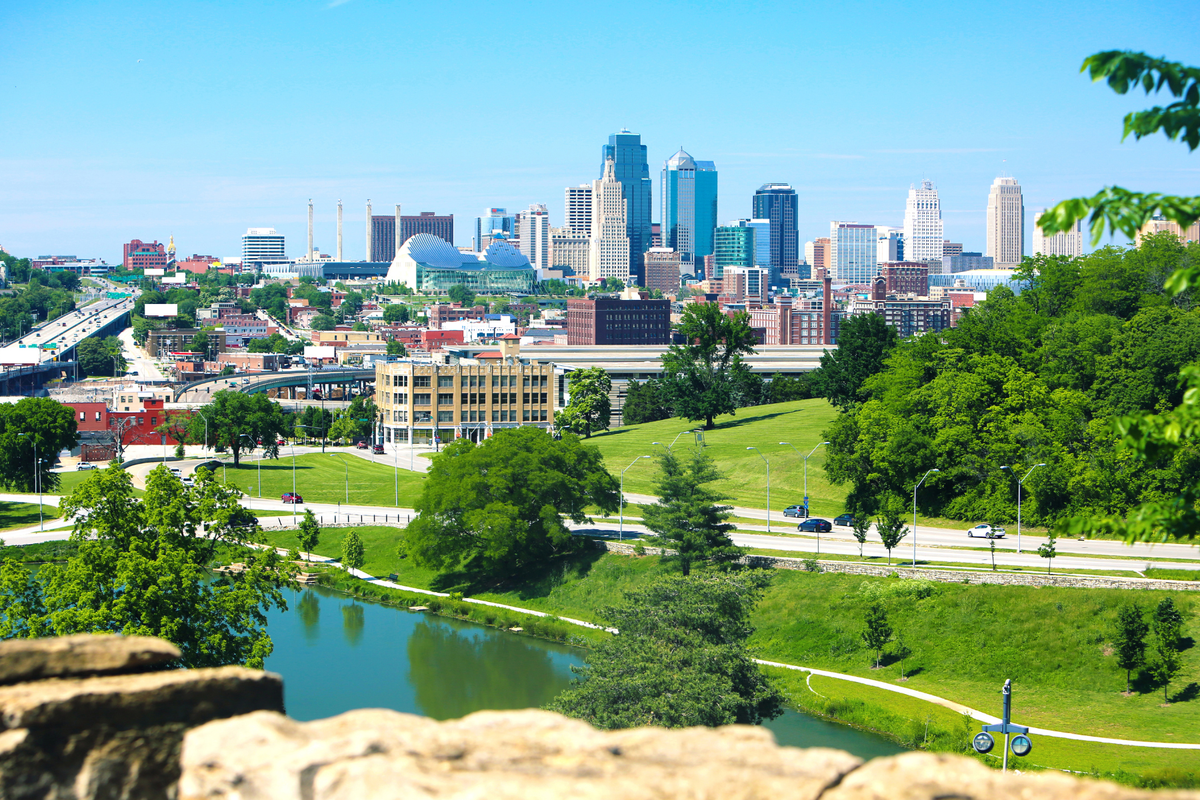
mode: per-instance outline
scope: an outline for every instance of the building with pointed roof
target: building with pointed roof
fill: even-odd
[[[628,284],[631,278],[630,249],[626,212],[627,207],[621,183],[616,177],[614,160],[608,159],[603,178],[593,182],[593,212],[592,233],[589,243],[588,273],[591,280],[600,280],[604,278],[616,278]]]

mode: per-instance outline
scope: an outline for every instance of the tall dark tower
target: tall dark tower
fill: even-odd
[[[809,274],[797,274],[799,259],[798,230],[798,195],[790,185],[781,183],[768,183],[757,189],[753,199],[753,218],[770,220],[770,247],[771,285],[778,285],[781,274],[807,279]]]
[[[639,135],[623,130],[610,136],[607,145],[602,146],[601,179],[604,174],[605,162],[610,159],[614,162],[614,176],[622,185],[622,193],[626,203],[626,224],[630,247],[629,265],[631,274],[636,275],[638,284],[644,285],[645,274],[643,254],[651,247],[651,218],[652,212],[651,185],[646,146],[641,144]]]

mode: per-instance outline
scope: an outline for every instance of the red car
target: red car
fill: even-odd
[[[303,504],[303,499],[301,495],[297,493],[288,492],[281,496],[281,500],[283,503],[296,504]]]
[[[357,450],[358,449],[367,449],[367,445],[365,441],[359,441],[356,445]]]

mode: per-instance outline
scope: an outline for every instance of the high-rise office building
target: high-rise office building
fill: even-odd
[[[770,220],[770,282],[777,285],[782,272],[794,272],[802,279],[809,279],[808,270],[798,270],[800,260],[798,234],[798,198],[796,192],[790,185],[783,183],[768,183],[758,188],[753,199],[753,218]]]
[[[396,257],[395,232],[395,215],[371,215],[371,232],[369,261],[378,262],[391,262]]]
[[[242,238],[243,266],[249,268],[252,262],[265,263],[278,263],[287,261],[285,253],[284,236],[280,234],[273,228],[250,228]]]
[[[422,212],[417,216],[410,216],[406,215],[401,217],[401,227],[400,246],[417,233],[430,233],[453,245],[454,241],[454,215],[438,215],[434,212]]]
[[[748,220],[739,220],[737,224],[754,230],[754,266],[769,268],[771,248],[770,223],[769,219],[750,219]]]
[[[876,226],[877,246],[877,253],[876,257],[877,263],[897,262],[904,261],[905,246],[904,237],[904,229],[885,226]]]
[[[832,221],[830,225],[829,265],[829,275],[836,282],[843,284],[869,285],[878,272],[876,257],[877,253],[877,239],[874,226],[846,222]]]
[[[493,238],[511,239],[515,232],[515,217],[507,213],[505,208],[490,208],[486,214],[476,219],[475,234],[473,242],[473,249],[477,252],[484,252]]]
[[[621,182],[616,178],[614,161],[607,160],[603,179],[593,182],[593,212],[592,233],[589,249],[589,276],[592,281],[610,277],[619,279],[628,284],[632,278],[629,259],[631,250],[626,217],[627,204]]]
[[[652,192],[646,146],[641,144],[640,136],[623,129],[618,133],[609,136],[608,144],[602,146],[601,175],[607,169],[606,162],[612,160],[615,180],[620,183],[626,204],[626,237],[629,242],[628,270],[632,274],[641,276],[642,255],[651,245]]]
[[[1016,179],[1011,177],[997,177],[994,182],[989,193],[987,213],[987,244],[986,255],[991,256],[997,269],[1012,269],[1019,265],[1023,257],[1024,206],[1021,188]]]
[[[695,257],[698,262],[714,253],[714,234],[717,224],[718,202],[718,173],[713,161],[697,160],[695,180]]]
[[[944,233],[938,192],[931,181],[923,180],[919,189],[912,185],[907,199],[904,222],[904,248],[903,259],[909,261],[940,261],[943,254]]]
[[[1077,257],[1083,255],[1083,245],[1082,220],[1077,220],[1070,230],[1047,236],[1037,224],[1044,211],[1035,212],[1033,220],[1032,237],[1032,250],[1033,254],[1055,255]]]
[[[810,278],[817,279],[822,269],[828,274],[829,264],[829,247],[830,241],[828,237],[821,237],[806,243],[805,248],[805,259],[809,266]]]
[[[755,266],[756,239],[757,232],[754,228],[733,223],[727,226],[720,226],[715,229],[715,274],[705,274],[705,279],[723,278],[727,269],[734,267],[747,268]]]
[[[591,236],[592,212],[592,184],[586,184],[574,187],[566,187],[565,192],[565,216],[564,227],[569,231],[587,236]]]
[[[519,212],[520,244],[520,252],[526,256],[535,270],[545,270],[550,268],[550,252],[551,244],[550,237],[549,214],[545,204],[531,204],[527,209]]]
[[[681,280],[681,261],[678,253],[671,248],[653,247],[645,253],[645,289],[657,289],[665,294],[675,294],[679,288]]]
[[[687,274],[698,274],[696,244],[697,226],[696,163],[690,155],[681,149],[667,160],[661,174],[662,221],[664,246],[673,249],[679,254],[683,271]],[[701,257],[698,262],[704,264]]]
[[[963,251],[963,244],[947,240],[943,242],[943,258],[950,256],[962,255]]]
[[[571,230],[565,226],[550,228],[551,247],[550,252],[552,269],[562,269],[566,275],[589,276],[589,259],[590,239],[587,235]]]
[[[1161,215],[1155,215],[1142,226],[1135,238],[1136,245],[1140,246],[1144,236],[1167,232],[1172,233],[1183,242],[1187,243],[1200,241],[1200,222],[1195,222],[1186,229],[1182,228],[1178,223],[1167,219]]]

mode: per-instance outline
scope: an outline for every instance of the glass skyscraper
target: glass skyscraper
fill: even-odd
[[[696,161],[682,149],[665,162],[662,172],[662,233],[664,246],[672,248],[680,253],[682,268],[686,274],[702,275],[704,258],[714,252],[713,233],[716,227],[717,207],[717,171],[712,161]]]
[[[473,248],[477,253],[485,250],[493,238],[500,238],[507,239],[513,237],[515,225],[515,216],[508,214],[504,208],[490,208],[484,216],[476,218],[475,237],[473,243]]]
[[[714,232],[715,250],[715,274],[704,276],[708,278],[724,278],[726,268],[750,268],[755,266],[756,230],[751,227],[742,225],[744,221],[740,221],[735,225],[717,227]]]
[[[697,262],[703,264],[704,257],[715,253],[714,234],[717,223],[718,174],[713,161],[696,161],[695,219],[696,223],[695,252]]]
[[[602,146],[601,175],[603,179],[606,160],[613,160],[615,179],[622,184],[622,193],[626,203],[626,226],[630,250],[629,266],[630,272],[636,275],[640,283],[644,278],[643,255],[651,246],[652,191],[647,158],[647,147],[640,142],[640,134],[635,134],[623,129],[618,133],[609,136],[608,144]]]
[[[770,281],[772,285],[779,285],[780,274],[785,271],[795,275],[799,262],[798,225],[798,199],[796,191],[786,183],[768,183],[757,189],[753,199],[753,218],[770,220]],[[804,280],[810,277],[806,269],[798,276]]]

